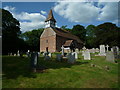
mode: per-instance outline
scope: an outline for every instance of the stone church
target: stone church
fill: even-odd
[[[43,52],[47,51],[52,52],[57,52],[61,51],[61,47],[64,46],[66,48],[71,48],[69,49],[76,48],[81,49],[83,45],[83,43],[77,36],[73,35],[69,32],[60,28],[57,28],[56,25],[56,21],[53,15],[52,11],[51,9],[46,20],[45,21],[45,28],[43,32],[40,37],[40,52]]]

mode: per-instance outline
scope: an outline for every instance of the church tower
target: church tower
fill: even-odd
[[[52,27],[54,28],[56,24],[56,20],[55,20],[52,12],[52,8],[49,12],[47,19],[45,21],[45,28]]]

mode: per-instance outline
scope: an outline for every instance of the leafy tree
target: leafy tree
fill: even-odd
[[[73,27],[71,31],[71,33],[77,36],[84,42],[85,42],[86,34],[86,28],[85,30],[84,26],[80,25],[77,25],[73,26]]]
[[[93,25],[88,25],[86,28],[86,47],[89,48],[96,47],[95,44],[95,42],[94,42],[96,38],[95,33],[95,26]]]
[[[17,52],[17,50],[22,49],[22,44],[25,42],[17,37],[20,35],[20,25],[18,20],[14,18],[10,12],[6,10],[2,9],[2,39],[3,43],[2,41],[3,46],[2,44],[3,48],[3,54],[7,54],[9,52]]]
[[[22,34],[21,34],[20,38],[25,39],[23,40],[27,43],[28,47],[27,49],[34,51],[39,51],[40,49],[39,50],[40,44],[40,37],[44,29],[40,28],[42,29],[36,29],[38,30],[35,29],[31,31],[26,32]]]
[[[97,46],[101,44],[106,44],[107,45],[108,44],[110,46],[116,46],[114,45],[120,46],[120,42],[119,44],[120,40],[119,41],[120,36],[120,28],[119,28],[114,24],[108,22],[103,24],[98,25],[95,29],[95,33],[96,37],[95,42]]]

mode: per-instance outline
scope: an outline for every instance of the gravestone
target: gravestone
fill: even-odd
[[[106,56],[105,49],[105,45],[100,45],[100,51],[99,55],[102,56]]]
[[[62,59],[62,55],[61,54],[57,54],[56,57],[57,61],[61,61]]]
[[[50,53],[47,55],[50,57],[52,57],[52,54]]]
[[[26,54],[28,58],[29,56],[30,58],[30,50],[28,50]]]
[[[106,53],[106,60],[110,62],[116,62],[113,60],[115,60],[113,52],[109,51]]]
[[[86,51],[82,51],[82,56],[84,56],[84,52]]]
[[[84,53],[84,60],[91,60],[91,58],[89,50],[86,50]]]
[[[96,48],[95,52],[99,52],[99,50],[100,49]]]
[[[64,56],[64,48],[63,44],[61,48],[62,50],[62,56]]]
[[[44,58],[45,61],[46,59],[46,61],[50,60],[50,58],[47,54]]]
[[[70,53],[67,55],[68,61],[68,63],[74,64],[75,62],[75,53]]]
[[[74,52],[75,56],[75,59],[78,59],[78,53],[76,52]]]
[[[119,47],[118,46],[114,46],[112,47],[113,51],[113,52],[115,59],[118,59],[119,57]]]
[[[18,49],[17,56],[20,56],[19,50]]]
[[[16,56],[16,54],[13,55]]]
[[[38,53],[36,52],[32,52],[31,55],[31,59],[30,57],[31,61],[31,67],[35,73],[36,71],[36,70],[38,62]]]
[[[108,50],[109,46],[107,45],[106,44],[107,52],[110,51]]]
[[[75,52],[78,53],[79,53],[79,49],[75,49]]]

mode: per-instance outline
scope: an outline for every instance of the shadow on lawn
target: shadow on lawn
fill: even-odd
[[[30,59],[28,58],[12,57],[5,57],[7,58],[3,58],[3,69],[2,67],[3,71],[3,79],[7,78],[8,79],[15,79],[20,76],[31,78],[36,78],[36,73],[31,72],[30,67]],[[71,66],[76,65],[87,64],[90,62],[86,61],[82,62],[78,61],[74,64],[70,64],[64,61],[60,62],[58,62],[54,59],[50,61],[45,61],[44,62],[43,57],[40,57],[38,61],[38,67],[44,69],[52,69],[67,68],[71,68]]]

